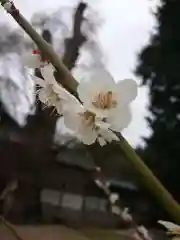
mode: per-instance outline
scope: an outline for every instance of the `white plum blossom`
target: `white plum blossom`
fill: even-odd
[[[49,61],[48,61],[41,56],[41,52],[38,50],[33,50],[33,51],[29,53],[29,52],[22,57],[23,64],[29,68],[33,68],[33,69],[37,68],[41,68],[44,67],[44,66],[49,64]]]
[[[180,236],[180,226],[174,223],[166,221],[160,220],[157,222],[162,225],[166,228],[167,228],[168,232],[178,236]]]
[[[113,78],[107,70],[100,68],[102,69],[97,69],[93,71],[90,75],[89,79],[80,81],[80,83],[77,89],[78,94],[80,99],[83,103],[84,107],[90,111],[96,114],[97,118],[98,117],[104,118],[105,121],[110,124],[110,129],[120,132],[121,131],[128,126],[131,120],[131,114],[129,104],[136,98],[137,94],[137,86],[136,82],[130,79],[126,79],[117,83],[115,82]]]
[[[129,214],[129,209],[127,208],[126,207],[123,211],[121,217],[122,215],[123,220],[128,221],[126,222],[131,222],[132,221],[132,217],[130,213]]]
[[[96,114],[86,109],[80,102],[76,101],[75,103],[75,101],[71,103],[73,104],[68,104],[66,105],[66,109],[63,113],[64,117],[64,123],[66,127],[72,130],[76,134],[77,138],[85,144],[90,145],[94,143],[97,139],[101,143],[103,140],[103,144],[111,141],[115,139],[114,135],[113,133],[112,136],[114,139],[110,139],[111,135],[109,134],[106,135],[104,132],[109,132],[109,124],[105,122],[100,118],[96,116]],[[108,140],[107,138],[108,135]]]
[[[94,181],[96,185],[100,188],[103,188],[104,185],[103,184],[99,179],[95,179]]]
[[[80,140],[84,143],[88,145],[93,144],[96,140],[98,136],[98,134],[96,128],[96,123],[98,124],[98,122],[96,122],[96,116],[95,114],[87,110],[79,103],[80,104],[69,105],[66,107],[67,111],[64,111],[64,123],[66,127],[74,131],[74,132],[78,138]]]
[[[109,202],[110,200],[111,204],[113,204],[119,199],[119,195],[116,193],[111,193],[109,197]]]
[[[148,240],[152,240],[152,239],[149,234],[147,229],[142,225],[140,226],[138,226],[137,229],[138,233],[140,233],[143,237],[143,239]]]
[[[121,215],[122,212],[119,206],[115,205],[113,205],[111,209],[112,213],[116,214],[117,215]]]
[[[44,79],[44,80],[35,76],[34,77],[35,83],[41,87],[37,92],[38,97],[40,101],[49,107],[52,106],[54,106],[59,114],[62,114],[63,110],[63,104],[67,103],[67,102],[72,104],[74,102],[79,101],[72,95],[59,84],[56,81],[53,74],[54,72],[52,65],[49,64],[41,68],[41,73]]]

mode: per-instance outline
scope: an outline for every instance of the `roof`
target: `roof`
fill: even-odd
[[[107,178],[112,179],[114,185],[118,185],[124,188],[129,188],[133,190],[137,187],[137,182],[134,170],[133,169],[121,151],[118,145],[113,143],[108,145],[104,147],[101,147],[97,145],[89,147],[84,145],[76,140],[72,140],[67,142],[59,147],[58,153],[56,156],[56,162],[70,166],[78,167],[85,170],[93,170],[96,166],[100,166]]]
[[[108,181],[110,182],[110,186],[115,187],[127,189],[134,191],[137,191],[138,190],[138,186],[133,182],[123,181],[111,179]]]

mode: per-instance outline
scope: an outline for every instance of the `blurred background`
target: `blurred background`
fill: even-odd
[[[35,47],[30,38],[26,35],[9,15],[0,8],[0,113],[1,117],[0,126],[0,157],[1,165],[0,172],[1,210],[12,222],[19,223],[58,222],[75,225],[82,224],[115,227],[122,225],[116,217],[111,214],[108,208],[108,203],[103,194],[94,184],[91,175],[91,171],[96,164],[101,167],[111,184],[112,190],[119,193],[124,204],[130,207],[130,210],[138,221],[149,226],[156,226],[157,219],[169,218],[166,212],[144,188],[126,159],[114,143],[102,148],[95,145],[88,147],[83,146],[64,125],[62,119],[36,101],[35,93],[36,88],[28,73],[39,75],[38,70],[31,72],[23,66],[22,55]],[[124,1],[106,0],[79,1],[73,0],[59,2],[58,0],[47,1],[23,0],[13,0],[17,7],[43,37],[47,41],[52,44],[76,79],[85,78],[93,69],[103,66],[107,67],[116,81],[131,77],[136,80],[139,86],[138,98],[132,103],[133,120],[129,127],[123,131],[123,135],[178,201],[180,200],[179,189],[180,178],[178,172],[180,166],[179,162],[180,106],[179,63],[180,53],[180,23],[179,19],[180,5],[178,0],[171,1],[167,0],[128,0]]]

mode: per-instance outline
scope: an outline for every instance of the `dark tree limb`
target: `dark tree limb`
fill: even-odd
[[[81,26],[83,22],[84,18],[83,17],[84,12],[87,7],[87,4],[82,2],[80,2],[75,12],[74,17],[73,32],[73,36],[70,38],[65,39],[65,49],[66,49],[65,53],[63,57],[63,62],[67,67],[69,70],[73,69],[77,60],[79,55],[79,51],[83,43],[87,40],[85,36],[83,34],[81,30]]]
[[[79,56],[79,52],[81,47],[86,41],[87,40],[85,36],[83,34],[81,30],[81,28],[84,18],[83,16],[84,12],[88,5],[86,3],[80,2],[76,9],[74,16],[73,32],[73,36],[70,38],[65,39],[65,52],[63,58],[62,57],[63,62],[69,70],[72,70],[75,66],[77,60]],[[63,81],[63,76],[60,76],[55,70],[55,73],[54,74],[56,79],[61,79],[61,84],[64,85],[65,85]],[[76,94],[74,91],[73,93],[71,89],[68,89],[70,92],[76,96]]]

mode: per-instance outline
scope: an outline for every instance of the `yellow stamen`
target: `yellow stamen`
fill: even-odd
[[[95,124],[95,116],[97,116],[93,113],[89,111],[87,111],[83,113],[78,114],[82,117],[82,124],[87,127],[90,126],[94,126]]]
[[[113,108],[117,106],[117,101],[113,99],[113,96],[112,91],[108,91],[107,93],[101,93],[103,92],[97,93],[99,94],[95,97],[95,101],[92,102],[93,105],[98,108],[104,109],[108,109]]]

